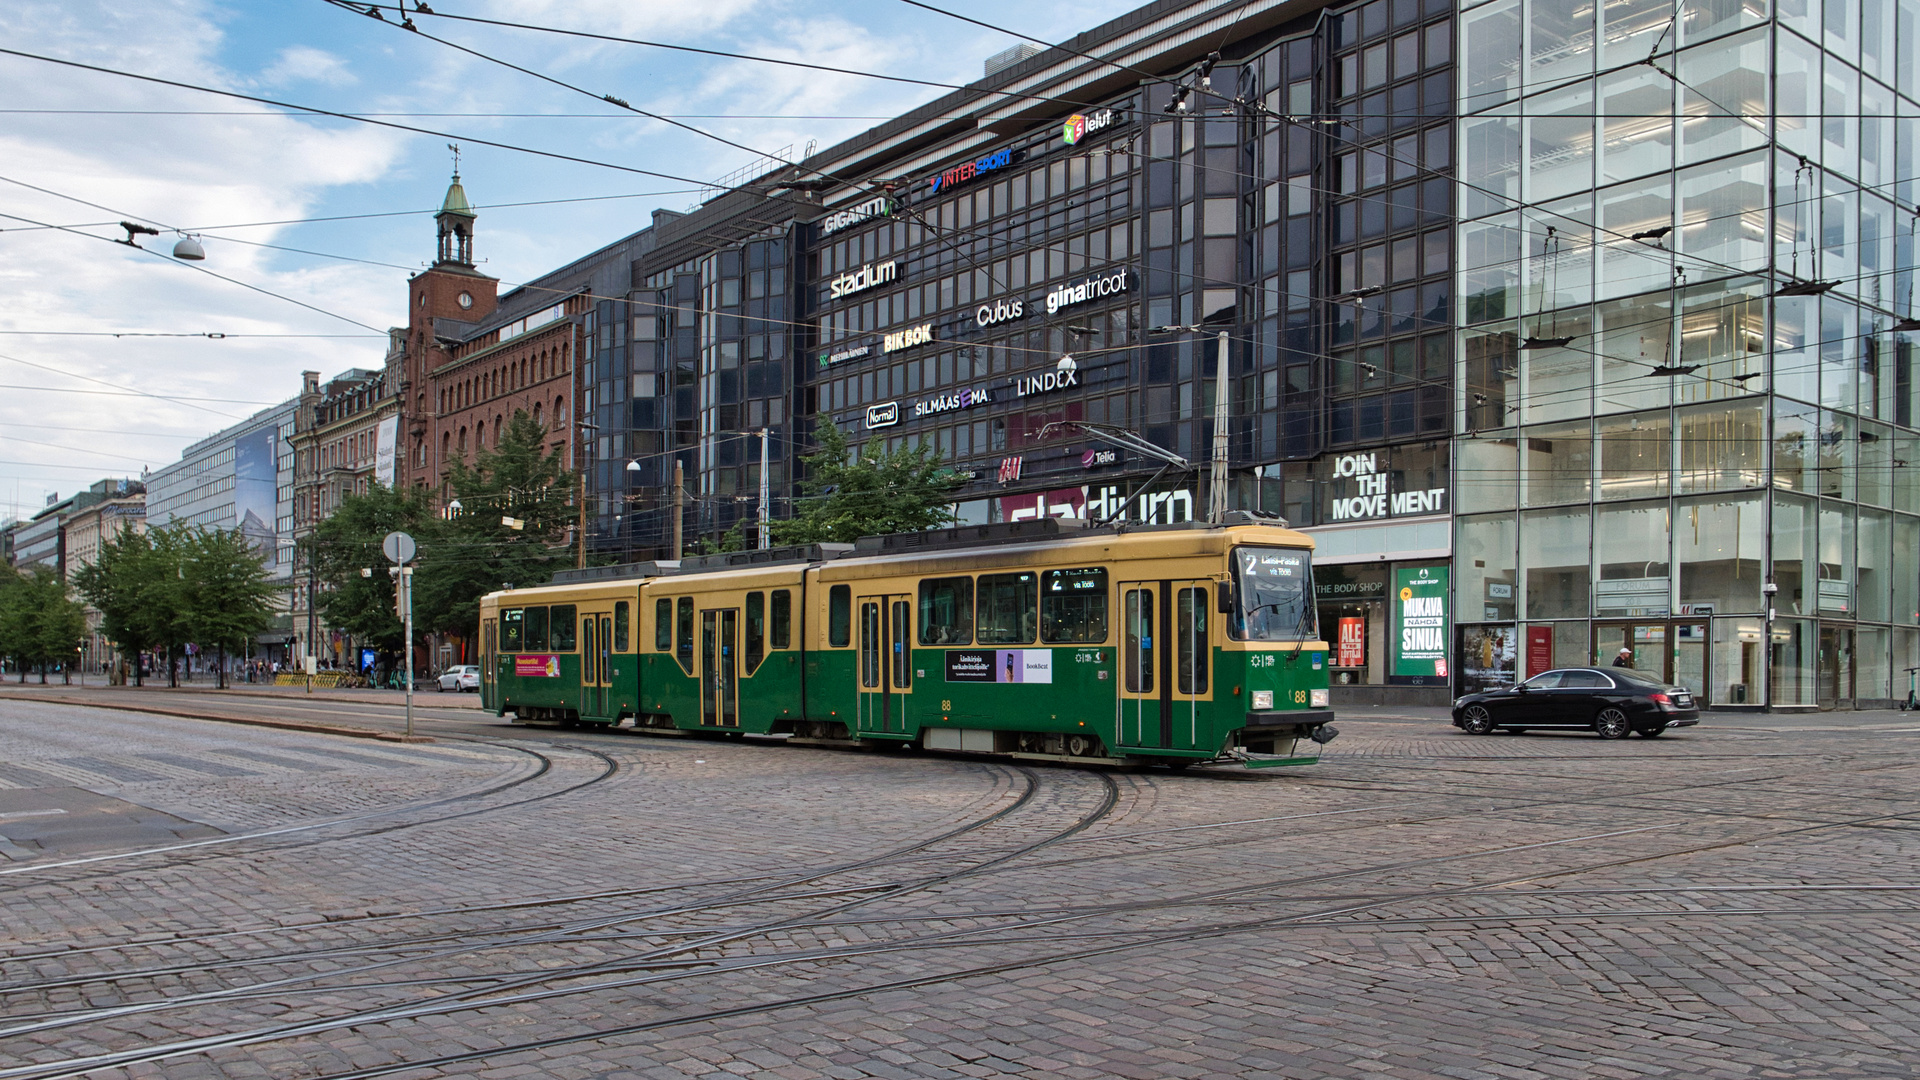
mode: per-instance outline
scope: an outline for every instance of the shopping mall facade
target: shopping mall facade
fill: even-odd
[[[1593,5],[1589,0],[1381,0],[1341,5],[1254,2],[1157,3],[989,73],[979,82],[678,214],[658,213],[625,295],[597,298],[584,316],[580,416],[589,419],[590,542],[617,559],[666,554],[674,461],[686,472],[686,535],[716,536],[756,513],[763,428],[775,517],[790,512],[801,457],[828,420],[861,439],[932,444],[966,476],[956,514],[978,523],[1039,516],[1174,522],[1203,514],[1221,337],[1228,366],[1232,505],[1274,512],[1315,536],[1322,633],[1332,643],[1337,704],[1442,703],[1460,691],[1630,651],[1716,707],[1866,706],[1906,694],[1904,668],[1920,665],[1920,453],[1911,276],[1920,153],[1920,0],[1829,0],[1827,9],[1766,11],[1755,0]],[[1410,646],[1403,596],[1446,594],[1445,656]],[[1099,433],[1124,430],[1202,468],[1170,468]]]

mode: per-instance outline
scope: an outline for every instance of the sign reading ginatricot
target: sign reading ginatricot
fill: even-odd
[[[1446,648],[1449,626],[1447,607],[1449,592],[1449,569],[1444,567],[1396,568],[1393,604],[1393,675],[1446,677],[1448,673]]]

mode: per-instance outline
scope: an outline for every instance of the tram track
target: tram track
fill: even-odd
[[[995,972],[1001,972],[1151,945],[1198,939],[1206,935],[1245,932],[1286,925],[1368,925],[1381,920],[1353,918],[1341,923],[1334,920],[1382,906],[1512,888],[1516,884],[1529,883],[1635,863],[1763,842],[1798,833],[1904,819],[1900,814],[1858,817],[1843,821],[1811,822],[1796,828],[1625,859],[1585,864],[1471,887],[1386,894],[1362,894],[1325,909],[1165,932],[1147,928],[1067,934],[1015,939],[1007,935],[1108,916],[1174,908],[1239,907],[1280,902],[1297,904],[1303,897],[1265,898],[1244,895],[1250,891],[1351,877],[1402,872],[1409,869],[1474,858],[1486,858],[1539,847],[1586,844],[1628,834],[1672,827],[1667,825],[1594,833],[1545,843],[1359,867],[1331,874],[1256,883],[1234,889],[1147,904],[1113,905],[1102,908],[1023,912],[1015,923],[887,941],[840,950],[812,950],[740,957],[737,961],[687,959],[685,954],[781,929],[807,925],[829,928],[855,924],[836,920],[826,911],[746,926],[717,928],[692,942],[619,960],[575,967],[543,970],[522,976],[476,975],[442,979],[413,979],[376,984],[354,983],[312,989],[311,993],[365,992],[383,986],[406,987],[468,985],[483,981],[485,988],[441,997],[425,1009],[360,1013],[299,1026],[231,1035],[204,1046],[180,1046],[160,1056],[181,1056],[230,1046],[300,1037],[352,1025],[387,1023],[429,1015],[582,994],[591,994],[653,983],[763,969],[771,966],[842,961],[856,957],[934,948],[947,949],[983,948],[1117,935],[1129,940],[1108,946],[880,984],[750,1006],[661,1019],[552,1040],[542,1040],[484,1052],[485,1058],[588,1039],[609,1038],[660,1028],[813,1003]],[[1076,835],[1107,815],[1116,796],[1111,778],[1103,778],[1110,792],[1103,808],[1068,829],[946,875],[938,875],[920,884],[835,906],[846,911],[991,868],[1051,844],[1117,839],[1105,836],[1074,839]],[[416,1068],[452,1065],[478,1057],[456,1056],[333,1075],[335,1080],[378,1075]],[[933,921],[951,922],[971,918],[994,918],[1001,913],[948,912],[932,915],[874,919],[872,925]],[[67,1073],[45,1065],[0,1073],[0,1077],[41,1077],[70,1076],[105,1065],[93,1060],[97,1062]],[[616,974],[623,970],[652,972],[639,978],[597,982],[590,985],[530,989],[562,980],[575,980]],[[1698,782],[1628,793],[1613,792],[1615,798],[1700,789]],[[1575,799],[1539,800],[1533,806],[1591,805],[1592,797],[1584,793]],[[1525,915],[1485,915],[1482,919],[1518,921],[1537,916]],[[1728,780],[1726,784],[1757,783],[1780,778],[1773,776]],[[864,862],[868,867],[906,853],[896,851]],[[1624,808],[1641,814],[1659,811],[1638,805]],[[1139,854],[1167,855],[1174,849],[1156,848]],[[1178,828],[1214,828],[1235,823],[1228,822]],[[1057,863],[1032,863],[1028,869],[1050,868]],[[830,870],[802,879],[809,881],[832,875]],[[997,933],[999,940],[968,940]],[[599,920],[604,925],[618,925],[622,920]],[[524,994],[512,995],[511,990],[528,987]],[[1359,827],[1376,828],[1385,823],[1370,823]],[[660,936],[659,930],[635,937]],[[265,993],[257,988],[243,988],[250,993]],[[1409,919],[1407,925],[1419,924],[1421,919]],[[1683,908],[1678,914],[1697,914]],[[670,964],[677,970],[662,971]],[[150,1056],[137,1060],[160,1060]]]

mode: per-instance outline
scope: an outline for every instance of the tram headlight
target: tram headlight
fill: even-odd
[[[1270,690],[1254,690],[1251,695],[1252,709],[1257,710],[1272,710],[1274,701],[1274,693]]]
[[[1310,690],[1310,707],[1328,707],[1330,703],[1330,690],[1325,688]]]

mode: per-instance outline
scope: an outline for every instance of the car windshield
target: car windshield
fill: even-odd
[[[1316,637],[1315,612],[1312,599],[1310,550],[1263,547],[1237,547],[1233,556],[1239,603],[1233,622],[1233,637],[1239,640],[1262,641],[1310,640]]]

